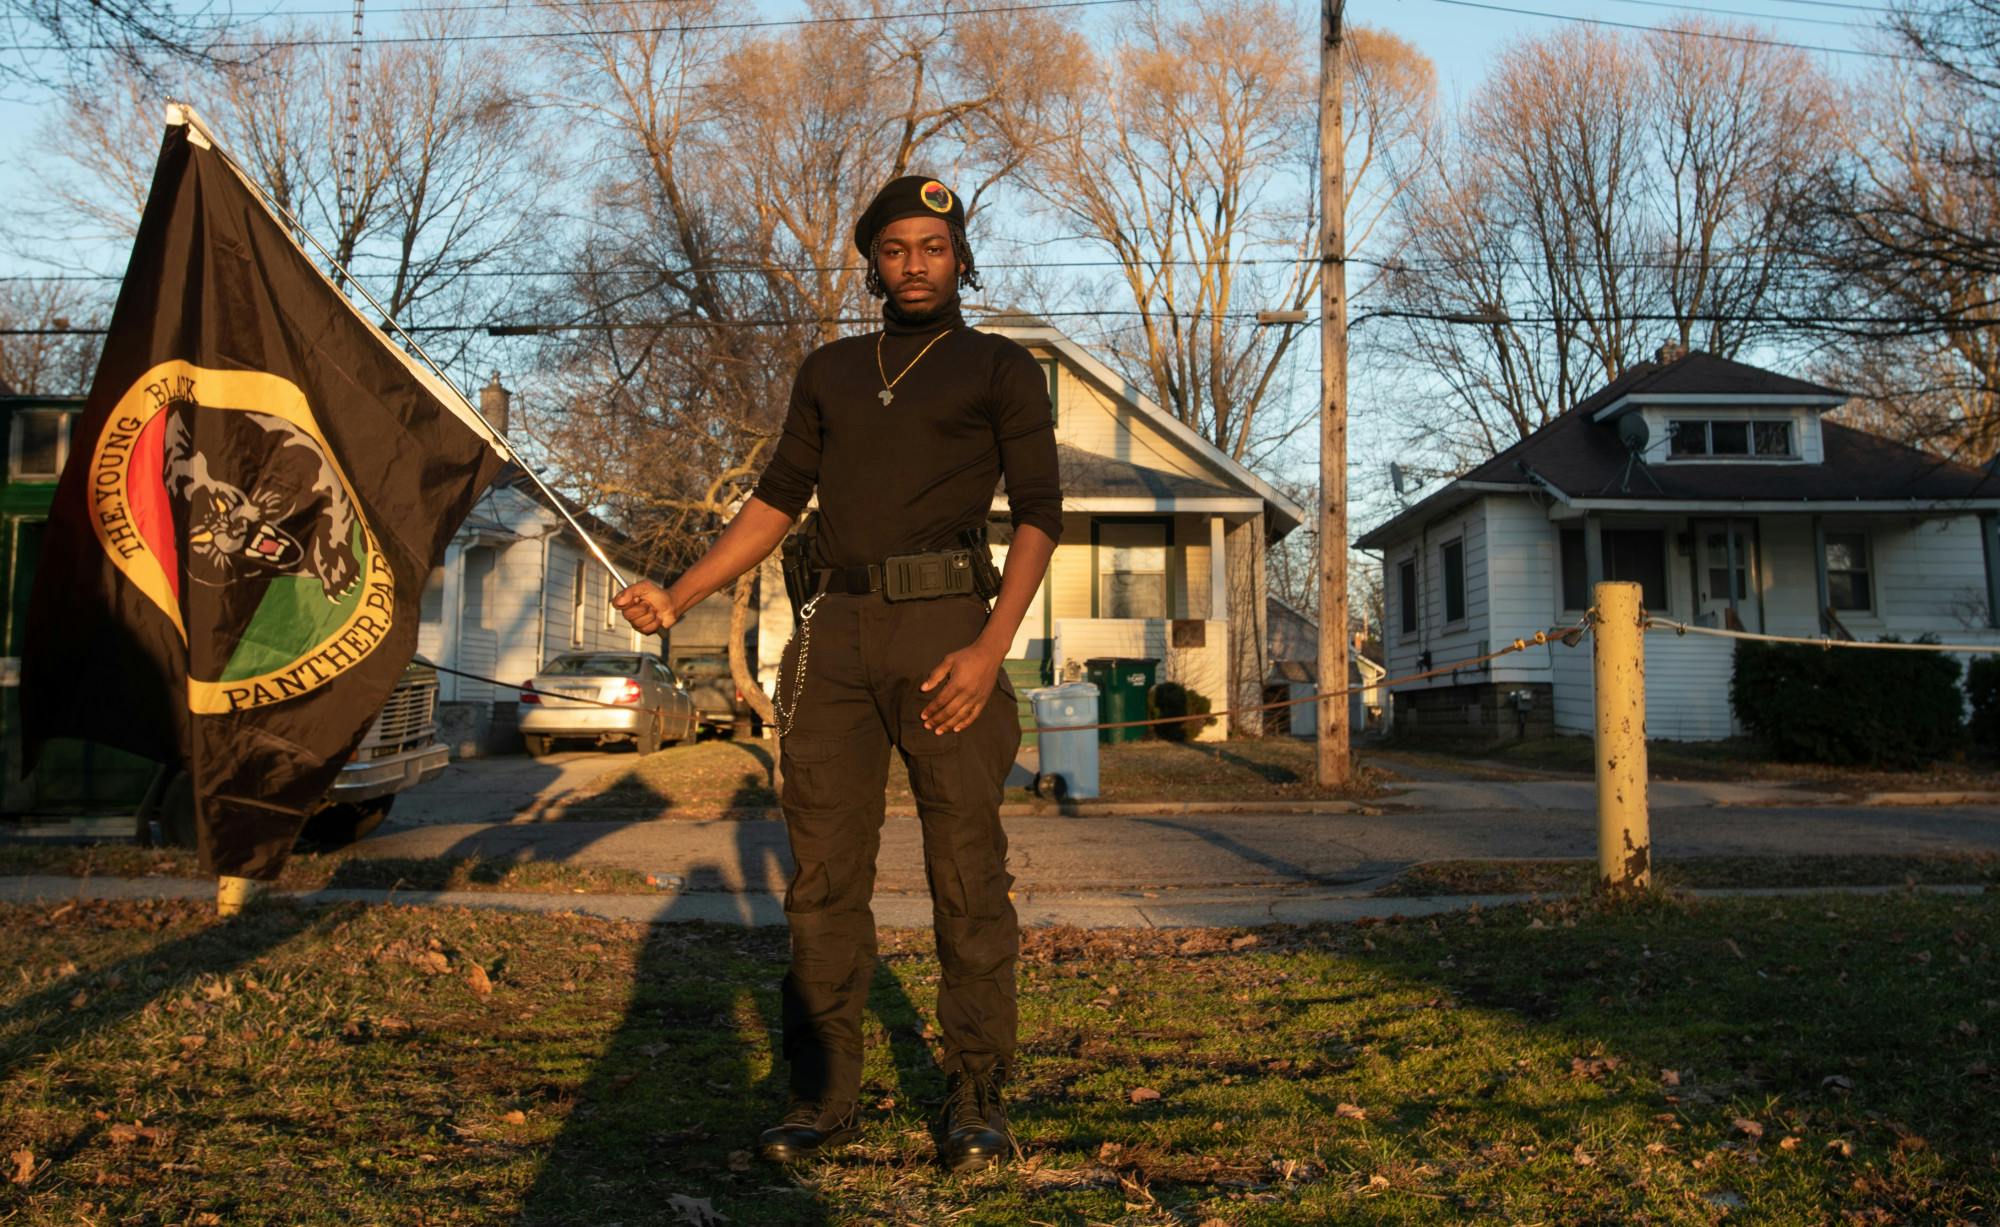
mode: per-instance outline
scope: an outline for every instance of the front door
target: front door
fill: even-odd
[[[1693,525],[1696,546],[1695,583],[1697,621],[1704,625],[1761,632],[1761,599],[1758,569],[1756,524],[1748,519],[1723,521],[1698,521]],[[1734,620],[1730,619],[1733,594]]]

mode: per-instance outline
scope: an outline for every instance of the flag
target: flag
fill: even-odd
[[[455,530],[505,457],[504,445],[445,383],[393,345],[321,274],[206,132],[174,108],[92,389],[74,428],[31,598],[20,693],[28,761],[49,737],[78,736],[186,767],[194,783],[201,862],[208,873],[275,878],[306,817],[352,752],[414,653],[423,587]]]

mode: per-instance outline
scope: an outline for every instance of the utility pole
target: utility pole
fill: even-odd
[[[1348,687],[1349,655],[1347,564],[1347,323],[1344,220],[1346,197],[1344,158],[1342,28],[1344,0],[1322,0],[1322,32],[1319,137],[1320,168],[1321,328],[1322,365],[1320,419],[1320,449],[1318,682],[1322,693],[1343,691]],[[1317,703],[1317,781],[1323,787],[1345,785],[1350,779],[1348,700],[1344,697]]]

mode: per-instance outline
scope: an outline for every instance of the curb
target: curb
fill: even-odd
[[[1347,923],[1421,917],[1546,901],[1568,897],[1538,894],[1378,897],[1325,892],[1247,891],[1114,892],[1086,895],[1024,895],[1015,901],[1023,926],[1064,926],[1099,929],[1252,928],[1277,924]],[[655,924],[698,922],[746,927],[777,927],[786,923],[780,895],[666,891],[655,895],[569,895],[541,893],[328,888],[310,891],[269,891],[264,897],[316,908],[350,903],[511,911]],[[138,879],[26,875],[0,877],[0,903],[49,903],[61,900],[214,899],[215,886],[195,879]],[[1909,892],[1972,897],[1988,892],[1980,885],[1699,889],[1686,892],[1696,898],[1793,898],[1820,895],[1875,896]],[[924,895],[876,894],[873,905],[878,924],[899,928],[925,928],[932,923],[930,900]]]

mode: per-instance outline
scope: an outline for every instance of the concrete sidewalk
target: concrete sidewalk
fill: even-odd
[[[1443,859],[1595,857],[1596,825],[1592,810],[1476,810],[1334,815],[1275,813],[1014,818],[1006,823],[1018,892],[1033,895],[1156,890],[1322,889],[1370,884],[1415,863]],[[792,872],[788,841],[781,821],[699,821],[518,823],[437,825],[383,831],[354,847],[354,856],[556,860],[678,877],[693,891],[779,894]],[[1852,854],[1867,855],[2000,851],[2000,809],[1985,807],[1882,808],[1790,805],[1764,808],[1707,806],[1653,810],[1655,856]],[[890,818],[883,826],[877,886],[884,893],[925,891],[920,825],[912,818]]]
[[[1240,891],[1169,893],[1124,892],[1019,897],[1015,902],[1023,925],[1108,929],[1241,928],[1278,924],[1299,925],[1424,916],[1534,902],[1539,896],[1511,894],[1383,898],[1333,892]],[[273,891],[270,896],[313,906],[349,903],[486,909],[589,916],[604,919],[656,924],[698,922],[766,928],[785,924],[780,897],[767,894],[663,892],[657,895],[563,894],[513,892],[323,889],[312,891]],[[0,877],[0,902],[43,905],[77,899],[214,899],[212,883],[187,879],[137,878]],[[879,892],[872,905],[878,925],[925,929],[933,922],[928,897]],[[1775,888],[1695,891],[1696,897],[1793,897],[1817,894],[1886,894],[1913,888],[1888,886],[1814,889]],[[1978,886],[1917,887],[1928,893],[1974,896],[1985,889]]]

